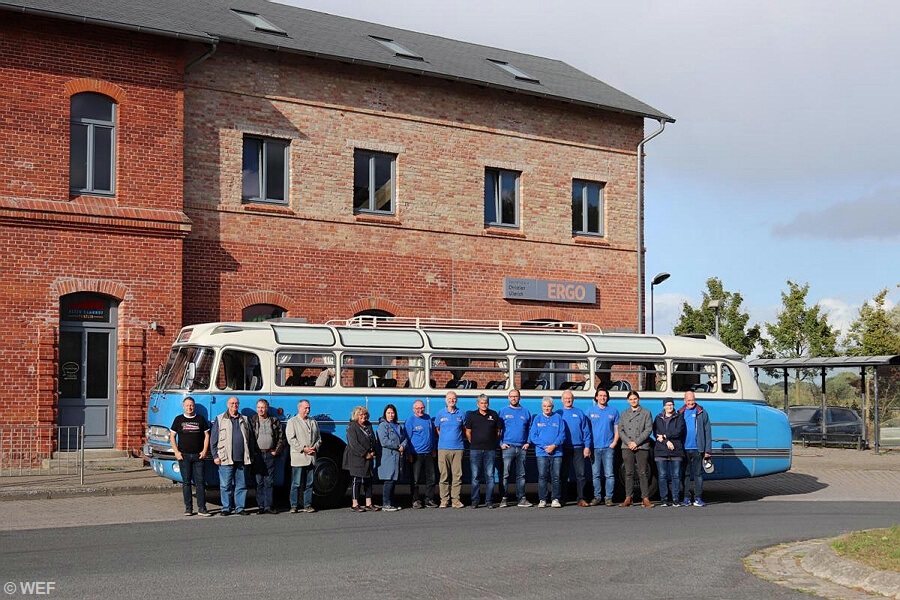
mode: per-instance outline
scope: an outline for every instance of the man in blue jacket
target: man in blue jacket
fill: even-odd
[[[585,459],[590,457],[592,445],[592,434],[589,420],[584,412],[574,406],[574,393],[570,390],[562,391],[562,407],[560,413],[563,417],[565,425],[565,439],[563,445],[563,454],[561,482],[568,483],[570,468],[574,473],[576,480],[576,501],[578,506],[585,507],[589,506],[584,496],[585,480]]]
[[[434,464],[435,448],[435,436],[434,427],[430,416],[425,413],[425,405],[423,401],[417,399],[413,405],[413,415],[405,421],[404,428],[410,443],[410,451],[407,455],[407,460],[411,463],[410,486],[410,492],[413,508],[436,507],[434,500],[435,474]],[[419,493],[424,486],[424,497]]]
[[[503,423],[502,436],[500,442],[503,469],[500,507],[507,507],[507,494],[511,471],[515,469],[516,479],[516,495],[519,507],[529,507],[533,505],[527,500],[525,493],[525,464],[526,454],[529,447],[528,438],[529,429],[531,422],[531,415],[529,411],[520,405],[520,391],[514,388],[508,392],[509,404],[498,411],[500,418]]]
[[[708,414],[696,401],[694,391],[686,391],[684,397],[684,405],[679,410],[685,421],[686,434],[684,446],[685,450],[685,459],[683,479],[683,495],[682,506],[691,506],[690,481],[693,478],[693,506],[702,507],[706,505],[702,498],[703,476],[703,461],[711,458],[711,428]]]
[[[548,506],[548,486],[552,489],[552,501],[549,505],[557,509],[562,506],[560,500],[561,495],[560,470],[562,459],[562,447],[565,437],[565,427],[562,415],[554,411],[554,404],[551,397],[547,396],[542,399],[542,414],[535,416],[530,427],[529,441],[535,448],[539,479],[538,478],[539,508],[544,508]]]

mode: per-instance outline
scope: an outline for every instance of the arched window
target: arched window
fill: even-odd
[[[242,320],[246,322],[259,322],[275,318],[280,318],[286,316],[286,310],[276,305],[268,304],[255,304],[247,307],[242,310]]]
[[[76,193],[99,194],[113,194],[115,190],[115,171],[116,103],[111,99],[100,94],[87,92],[72,95],[70,105],[70,190]]]

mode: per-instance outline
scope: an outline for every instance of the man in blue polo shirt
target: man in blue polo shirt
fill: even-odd
[[[595,397],[596,403],[587,413],[591,426],[594,454],[594,459],[592,472],[593,478],[594,497],[590,503],[591,507],[600,505],[603,491],[602,484],[605,477],[605,506],[613,506],[612,497],[615,483],[614,466],[615,447],[619,441],[618,429],[619,419],[619,413],[617,409],[608,405],[609,399],[609,392],[602,388],[597,390]]]
[[[465,508],[460,498],[462,479],[462,461],[464,450],[464,413],[456,408],[457,402],[456,392],[448,391],[445,397],[446,408],[438,412],[434,419],[435,428],[438,434],[438,464],[440,475],[440,484],[441,508],[446,508],[452,504],[453,508]]]
[[[585,460],[590,457],[592,445],[592,438],[590,422],[584,412],[574,406],[574,393],[570,390],[562,391],[563,408],[560,412],[565,424],[565,440],[563,444],[563,452],[561,480],[564,485],[568,482],[569,470],[573,470],[576,480],[576,501],[578,506],[585,507],[590,506],[584,497],[585,479]]]
[[[526,454],[529,447],[528,436],[531,419],[530,411],[520,405],[520,390],[513,388],[508,395],[509,404],[497,411],[503,424],[502,436],[500,442],[503,469],[500,508],[507,506],[507,494],[511,471],[515,469],[516,479],[516,496],[519,507],[532,507],[525,494],[525,464]]]
[[[691,488],[694,495],[693,506],[702,507],[706,505],[702,499],[703,477],[703,461],[711,458],[711,428],[708,413],[696,401],[694,391],[686,391],[684,395],[684,405],[679,411],[684,417],[686,432],[686,437],[684,445],[685,457],[682,489],[683,493],[682,506],[691,506]],[[689,485],[693,478],[693,487]]]
[[[435,475],[434,466],[435,445],[434,426],[430,416],[425,413],[425,403],[418,398],[413,405],[413,415],[405,421],[404,426],[407,436],[410,441],[410,451],[407,455],[407,460],[411,462],[410,485],[410,492],[413,508],[436,507],[434,500]],[[420,495],[421,487],[424,487],[424,497]]]

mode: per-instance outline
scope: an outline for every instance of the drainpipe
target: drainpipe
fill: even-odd
[[[208,50],[202,55],[196,59],[185,65],[184,72],[186,73],[196,66],[203,62],[210,57],[216,52],[217,48],[218,40],[216,40],[209,44],[208,45]]]
[[[645,329],[643,303],[644,305],[644,257],[643,250],[644,244],[643,209],[644,201],[643,168],[644,156],[643,152],[645,144],[663,132],[665,125],[665,120],[659,119],[660,128],[641,141],[637,148],[638,165],[637,172],[637,261],[638,265],[637,284],[637,301],[638,333],[644,333]]]

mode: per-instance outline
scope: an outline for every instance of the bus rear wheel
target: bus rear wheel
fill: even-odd
[[[327,446],[320,451],[315,465],[314,478],[314,504],[319,508],[337,508],[345,504],[345,498],[349,483],[348,473],[342,469],[342,449],[331,446]]]

